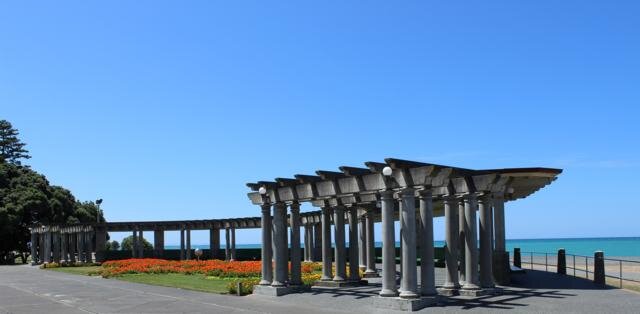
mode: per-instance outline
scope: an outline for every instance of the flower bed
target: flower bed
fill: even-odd
[[[175,261],[159,259],[128,259],[126,260],[108,261],[102,264],[102,268],[99,273],[104,277],[117,276],[121,274],[148,273],[156,274],[167,273],[196,274],[226,278],[231,277],[235,278],[242,277],[259,277],[261,269],[261,262],[257,261],[228,261],[214,260],[198,261],[194,260],[184,261]]]

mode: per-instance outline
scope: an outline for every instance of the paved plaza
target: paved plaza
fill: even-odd
[[[396,313],[389,310],[378,310],[373,307],[373,301],[382,286],[374,279],[371,286],[351,288],[314,288],[312,292],[275,297],[253,295],[242,297],[213,294],[106,279],[48,271],[29,266],[1,266],[0,271],[0,313],[227,313]],[[525,274],[515,274],[512,287],[506,287],[504,295],[473,298],[457,297],[449,299],[447,303],[421,310],[420,313],[487,313],[513,311],[523,313],[637,313],[640,308],[640,294],[619,289],[596,289],[591,281],[537,271],[529,271]],[[444,280],[444,270],[438,267],[436,282],[440,285]]]

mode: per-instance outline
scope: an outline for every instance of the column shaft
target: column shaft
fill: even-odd
[[[266,203],[261,206],[261,233],[262,237],[261,250],[261,259],[262,263],[261,268],[261,277],[260,285],[271,285],[273,278],[272,249],[272,225],[270,208],[270,204]]]
[[[226,261],[230,261],[231,259],[231,254],[230,235],[230,231],[229,227],[226,227],[225,230],[225,259]]]
[[[95,244],[96,250],[95,248],[96,254],[96,262],[103,263],[106,259],[106,239],[107,235],[106,228],[105,226],[98,226],[95,233],[96,237],[96,246]]]
[[[191,244],[191,231],[190,227],[186,229],[186,253],[186,260],[191,260],[191,254],[192,249]]]
[[[334,236],[335,248],[334,257],[336,271],[332,281],[344,281],[346,278],[346,256],[345,251],[344,211],[344,207],[340,206],[334,207]]]
[[[138,258],[144,258],[144,241],[143,230],[139,230],[138,243]]]
[[[442,288],[455,289],[459,288],[458,271],[458,239],[459,235],[458,228],[458,215],[457,201],[451,196],[446,196],[444,199],[445,223],[445,239],[446,243],[445,252],[446,274],[446,280]]]
[[[272,283],[272,286],[282,286],[286,285],[287,277],[287,265],[288,263],[286,241],[285,243],[283,233],[286,233],[286,205],[283,203],[276,203],[274,207],[273,220],[273,236],[275,251],[274,249],[275,271],[275,277]]]
[[[133,230],[132,233],[131,249],[132,253],[132,258],[136,258],[137,256],[137,248],[138,242],[137,238],[138,238],[137,234],[137,230]]]
[[[315,262],[321,261],[322,257],[322,225],[319,223],[317,223],[313,225],[313,245],[314,245],[312,253],[312,261]]]
[[[300,235],[300,211],[298,203],[292,203],[290,206],[290,223],[291,255],[291,279],[290,281],[291,285],[302,285],[301,264],[301,258]]]
[[[435,281],[434,258],[434,246],[433,223],[433,208],[432,195],[430,190],[422,190],[419,195],[420,201],[420,235],[421,235],[418,241],[420,243],[421,261],[421,270],[420,293],[425,296],[434,295],[436,294]]]
[[[74,233],[72,228],[72,231],[68,234],[69,246],[69,260],[72,264],[76,262],[77,242],[77,238],[75,232]]]
[[[359,238],[358,225],[359,223],[357,214],[358,210],[354,207],[349,208],[349,213],[348,217],[349,221],[349,269],[350,273],[349,276],[349,280],[357,282],[360,281],[359,270],[360,261],[359,254]]]
[[[230,259],[231,261],[235,261],[236,259],[236,240],[235,231],[236,231],[235,227],[232,227],[230,231],[231,240]]]
[[[213,228],[213,226],[210,230],[209,240],[210,244],[210,254],[212,259],[214,259],[218,258],[220,250],[220,230],[217,228]],[[268,206],[267,210],[269,211],[269,224],[271,220],[270,217],[270,205],[266,205]],[[271,246],[271,237],[269,237],[269,242],[266,243]],[[269,226],[267,230],[271,230],[271,226]]]
[[[492,208],[488,196],[483,196],[478,199],[478,201],[480,220],[480,284],[482,288],[490,288],[494,287],[493,278],[492,263]]]
[[[505,239],[505,226],[504,203],[504,199],[501,197],[496,197],[493,201],[494,211],[493,215],[494,215],[495,224],[494,229],[495,227],[495,250],[498,252],[506,252]]]
[[[476,206],[477,206],[476,195],[471,194],[464,197],[465,209],[465,278],[466,280],[462,288],[468,290],[479,289],[478,270],[478,260],[477,237]]]
[[[459,197],[458,202],[458,217],[459,225],[458,230],[459,234],[458,257],[459,280],[461,285],[467,280],[465,274],[466,270],[465,265],[465,257],[466,259],[465,250],[465,223],[466,225],[464,199]]]
[[[31,233],[31,244],[30,251],[32,263],[32,265],[36,264],[38,260],[37,257],[37,239],[38,237],[36,233],[32,230]]]
[[[419,297],[417,290],[416,233],[416,226],[415,190],[411,188],[405,188],[400,194],[401,209],[402,213],[401,218],[401,225],[402,235],[401,239],[402,245],[401,257],[402,269],[402,285],[400,289],[400,298],[415,298]]]
[[[312,247],[310,231],[311,231],[310,225],[306,224],[304,226],[304,261],[310,261],[311,259],[311,247]]]
[[[381,192],[380,191],[381,201],[382,225],[382,289],[379,294],[384,297],[397,296],[396,275],[395,250],[394,216],[394,205],[393,192],[386,190]]]
[[[366,265],[365,276],[377,276],[376,265],[375,239],[374,226],[374,213],[371,209],[365,213],[366,237],[365,241],[366,243]]]
[[[185,231],[184,227],[181,227],[180,232],[180,260],[184,260],[186,255],[185,252]]]
[[[331,242],[331,218],[330,220],[331,209],[328,207],[322,207],[322,212],[321,222],[322,228],[322,273],[321,280],[327,281],[332,280],[332,265]]]
[[[364,270],[366,269],[366,232],[365,219],[362,213],[358,219],[358,263],[360,268]]]

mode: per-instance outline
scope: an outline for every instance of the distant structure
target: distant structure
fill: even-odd
[[[505,247],[504,203],[527,197],[555,180],[562,170],[547,168],[526,168],[475,170],[389,158],[384,163],[366,162],[366,168],[340,167],[340,172],[316,171],[316,175],[296,175],[292,178],[277,178],[273,181],[262,181],[246,184],[252,191],[247,195],[253,204],[261,206],[262,246],[262,260],[274,260],[275,273],[271,263],[262,263],[262,280],[253,292],[270,295],[281,295],[298,291],[301,283],[300,228],[300,203],[308,202],[320,209],[320,228],[305,228],[305,251],[312,252],[309,239],[319,239],[321,243],[322,276],[320,285],[342,286],[362,283],[358,273],[358,265],[366,265],[365,277],[376,276],[373,223],[382,222],[382,287],[377,306],[401,309],[417,309],[435,302],[435,295],[463,295],[476,296],[496,292],[494,282],[502,284],[509,282],[509,257]],[[446,283],[436,290],[434,274],[433,217],[444,216],[446,225],[445,238]],[[396,284],[396,255],[394,223],[397,219],[400,223],[401,261],[400,290]],[[349,251],[345,245],[345,226],[349,224]],[[417,266],[418,251],[420,259],[420,285],[418,289]],[[346,260],[350,260],[350,277],[346,276]],[[333,241],[335,245],[332,253],[331,224],[335,227]],[[290,225],[291,243],[287,244],[287,225]],[[478,249],[478,232],[481,243]],[[332,262],[336,264],[332,274]]]
[[[236,259],[235,229],[262,228],[261,259],[272,263],[262,263],[261,280],[254,293],[278,296],[302,290],[301,261],[322,261],[322,276],[318,285],[339,287],[366,284],[359,276],[360,268],[364,269],[364,278],[379,277],[376,265],[374,223],[382,223],[382,287],[376,302],[378,307],[415,310],[433,304],[439,296],[463,295],[474,296],[496,293],[495,284],[509,284],[509,256],[505,246],[505,226],[504,203],[527,197],[555,180],[562,170],[549,168],[521,168],[476,170],[389,158],[384,163],[366,162],[366,168],[340,167],[340,172],[316,171],[316,175],[296,175],[292,178],[277,178],[273,181],[261,181],[246,184],[252,190],[247,194],[252,203],[261,207],[262,217],[202,220],[97,223],[92,224],[33,226],[31,230],[31,254],[33,263],[105,261],[106,232],[132,232],[133,242],[130,258],[165,257],[164,231],[180,231],[180,259],[193,259],[190,236],[192,230],[210,230],[210,250],[208,258]],[[445,217],[445,249],[446,281],[442,287],[435,287],[433,217]],[[396,283],[396,243],[394,221],[400,221],[400,288]],[[154,251],[145,255],[142,243],[144,231],[154,232]],[[321,210],[300,213],[301,202],[308,202]],[[225,255],[220,254],[220,232],[225,229]],[[304,226],[304,251],[301,246],[301,230]],[[420,279],[416,268],[420,258]],[[345,229],[348,224],[348,250]]]

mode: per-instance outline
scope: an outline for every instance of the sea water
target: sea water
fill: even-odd
[[[557,253],[557,249],[564,248],[567,254],[571,254],[593,256],[595,251],[603,251],[606,257],[640,257],[640,237],[609,237],[607,238],[567,238],[545,239],[506,239],[506,245],[508,250],[513,252],[513,248],[519,248],[524,252]],[[236,244],[236,248],[261,248],[260,244]],[[210,245],[192,245],[192,248],[208,249]],[[444,241],[435,241],[433,245],[441,247],[444,246]],[[167,245],[165,249],[179,249],[179,246],[171,245]],[[381,247],[382,243],[376,242],[376,247]],[[399,247],[401,243],[397,242],[395,246]],[[225,248],[224,243],[220,248]]]

